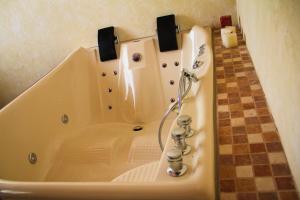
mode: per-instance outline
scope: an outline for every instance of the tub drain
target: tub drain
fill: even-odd
[[[135,126],[134,128],[133,126],[133,131],[140,131],[144,128],[141,126]]]

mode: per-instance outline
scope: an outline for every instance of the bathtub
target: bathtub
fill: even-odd
[[[180,50],[161,53],[158,49],[156,36],[122,43],[117,46],[118,59],[100,63],[97,48],[80,48],[69,55],[62,63],[0,111],[0,195],[2,199],[81,199],[118,200],[122,199],[153,200],[215,199],[215,171],[213,109],[213,61],[210,29],[196,26],[189,31],[180,33]],[[186,141],[193,147],[191,153],[183,157],[183,161],[188,167],[187,173],[180,177],[170,177],[166,171],[168,164],[165,153],[174,146],[170,133],[176,126],[177,114],[189,114],[192,118],[192,127],[197,133]],[[158,127],[163,114],[176,97],[181,67],[191,70],[201,79],[193,85],[179,113],[174,112],[166,121],[162,134],[165,148],[161,153],[157,139]],[[192,69],[194,59],[201,59],[204,64],[198,69]],[[140,53],[142,60],[135,64],[131,59],[132,53]],[[197,58],[199,47],[205,43],[205,53]]]

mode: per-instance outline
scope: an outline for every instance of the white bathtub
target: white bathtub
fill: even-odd
[[[181,33],[182,43],[180,50],[162,53],[158,52],[157,39],[153,37],[122,43],[118,47],[121,53],[115,61],[99,62],[97,50],[92,48],[87,49],[81,48],[74,52],[52,71],[0,111],[0,196],[4,199],[84,199],[115,200],[126,199],[130,200],[187,199],[215,199],[215,176],[213,110],[213,68],[210,29],[194,26],[190,32]],[[204,54],[199,58],[205,62],[202,67],[194,71],[201,80],[194,85],[183,105],[180,114],[188,114],[193,118],[192,127],[198,134],[186,140],[192,147],[192,153],[183,157],[183,161],[188,167],[187,173],[181,177],[170,177],[166,172],[167,166],[166,151],[174,146],[169,132],[176,126],[176,113],[169,117],[164,127],[163,136],[166,146],[164,152],[160,151],[157,139],[158,126],[163,113],[169,107],[171,98],[176,98],[179,75],[182,67],[192,70],[192,65],[202,43],[206,45]],[[133,52],[141,53],[142,59],[141,63],[133,63],[130,59]],[[27,155],[33,151],[37,156],[37,162],[31,165]],[[138,125],[142,126],[143,130],[135,132],[132,128]],[[62,115],[68,115],[67,123],[62,122]],[[170,80],[174,80],[174,85],[170,84]],[[165,62],[168,67],[162,67]]]

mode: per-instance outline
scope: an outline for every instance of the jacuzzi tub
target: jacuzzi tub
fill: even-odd
[[[118,47],[120,51],[119,59],[106,62],[99,62],[97,49],[79,49],[74,52],[52,71],[0,111],[0,194],[3,199],[96,199],[102,200],[119,199],[137,200],[173,199],[215,199],[213,109],[213,68],[210,29],[194,26],[190,32],[181,33],[182,43],[180,50],[162,53],[158,49],[156,37],[121,43]],[[194,84],[179,114],[188,114],[193,118],[192,127],[198,133],[186,141],[192,146],[192,153],[183,157],[183,161],[188,167],[187,173],[180,177],[170,177],[166,172],[167,167],[166,152],[175,145],[170,136],[171,130],[176,127],[176,112],[169,117],[163,129],[163,139],[166,149],[161,153],[157,139],[157,133],[160,120],[164,112],[176,96],[180,70],[183,67],[196,73],[200,81]],[[192,64],[198,53],[199,47],[205,43],[205,54],[199,57],[204,63],[199,69],[193,69]],[[143,60],[139,63],[132,63],[130,58],[133,52],[141,53]],[[27,158],[34,153],[36,160]]]

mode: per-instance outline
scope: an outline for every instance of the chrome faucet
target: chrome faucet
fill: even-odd
[[[186,135],[186,130],[183,128],[179,127],[172,130],[172,137],[174,141],[176,149],[177,149],[181,150],[183,155],[186,155],[190,153],[191,151],[191,146],[187,144],[186,143],[185,139]]]
[[[167,172],[168,174],[173,177],[177,177],[181,176],[185,174],[187,170],[187,167],[184,163],[183,165],[182,153],[180,150],[176,149],[172,149],[167,152],[167,158],[169,166],[168,165]]]
[[[182,115],[178,117],[177,121],[177,125],[180,127],[184,128],[186,132],[186,138],[192,137],[193,136],[195,131],[192,129],[190,125],[192,121],[192,118],[188,115]]]

